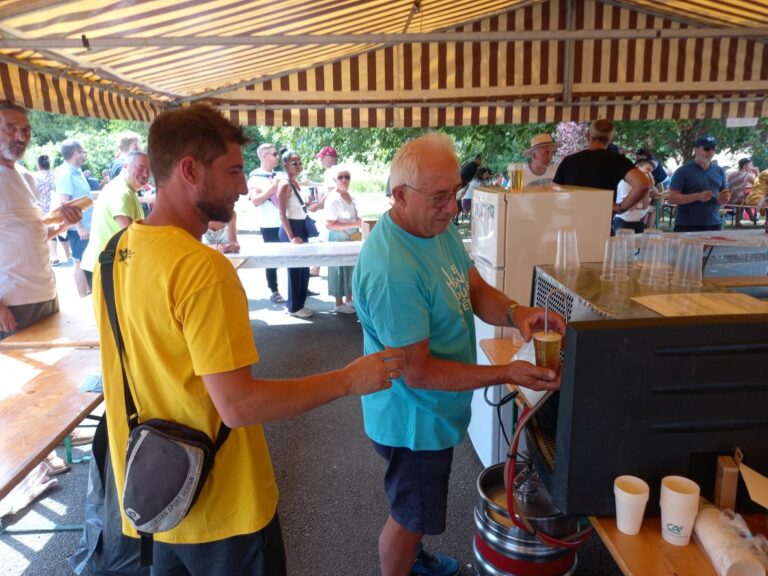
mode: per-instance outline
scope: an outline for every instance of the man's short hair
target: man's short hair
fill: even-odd
[[[150,126],[148,141],[148,153],[150,161],[150,169],[158,186],[164,183],[169,179],[176,164],[184,157],[191,156],[208,168],[216,158],[225,154],[229,143],[243,145],[249,142],[241,127],[228,120],[212,107],[206,104],[195,104],[190,106],[166,111],[160,114]]]
[[[61,144],[60,148],[62,156],[64,160],[68,160],[77,152],[83,150],[83,148],[79,141],[72,139],[65,139]]]
[[[457,169],[457,178],[459,162],[453,141],[448,135],[441,132],[429,132],[424,135],[409,141],[398,150],[392,162],[390,173],[391,190],[403,185],[409,185],[415,181],[420,169],[421,163],[428,161],[429,158],[442,153],[449,154],[456,159]]]
[[[134,142],[137,146],[140,141],[140,137],[137,133],[130,131],[125,131],[118,134],[118,148],[121,153],[127,153],[131,148]]]
[[[128,154],[125,158],[123,166],[127,166],[132,165],[136,159],[140,157],[145,157],[149,155],[142,151],[138,150],[134,150]]]
[[[742,158],[738,161],[738,165],[739,169],[743,169],[743,167],[752,162],[751,158]]]
[[[38,169],[45,170],[50,170],[50,160],[48,155],[43,154],[43,155],[38,156],[37,161],[37,165]]]
[[[615,127],[613,123],[606,119],[599,119],[592,123],[589,129],[589,141],[595,140],[606,143],[610,143],[615,134]]]
[[[0,111],[7,110],[18,112],[27,115],[28,113],[25,107],[15,102],[8,100],[0,100]]]
[[[276,149],[275,145],[271,143],[261,143],[257,148],[257,156],[261,159],[264,153],[270,150]]]

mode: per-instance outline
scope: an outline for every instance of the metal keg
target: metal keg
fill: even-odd
[[[504,464],[500,463],[485,469],[477,480],[478,500],[474,512],[476,531],[473,548],[476,562],[477,576],[569,576],[575,572],[577,561],[576,550],[550,546],[515,526],[510,519],[506,504],[506,489],[504,483]],[[576,518],[563,515],[553,504],[546,489],[532,468],[522,481],[514,483],[521,506],[520,513],[525,515],[532,527],[557,538],[562,538],[577,533],[578,523]]]

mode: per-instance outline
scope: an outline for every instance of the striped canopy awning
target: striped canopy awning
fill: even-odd
[[[199,101],[211,102],[240,123],[266,125],[361,127],[476,125],[570,120],[756,117],[768,115],[768,0],[483,0],[278,0],[270,2],[238,0],[91,0],[27,2],[0,0],[0,84],[4,96],[38,109],[88,116],[150,120],[163,108]]]

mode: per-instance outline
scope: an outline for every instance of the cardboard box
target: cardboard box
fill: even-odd
[[[362,239],[364,240],[368,236],[378,220],[376,219],[369,220],[363,220],[361,225]]]

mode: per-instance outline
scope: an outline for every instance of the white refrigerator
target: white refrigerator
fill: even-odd
[[[558,229],[568,227],[576,229],[580,262],[602,262],[605,240],[609,237],[612,214],[613,191],[553,185],[544,187],[534,187],[515,192],[495,187],[479,187],[475,192],[472,201],[472,232],[471,253],[478,271],[485,281],[502,291],[521,304],[530,306],[534,265],[555,263]],[[483,388],[474,392],[469,434],[479,458],[486,467],[505,459],[507,448],[495,409],[485,401]],[[478,345],[481,339],[505,337],[512,338],[512,329],[491,326],[475,318],[478,347],[478,364],[490,363]],[[495,403],[506,394],[506,386],[495,386],[488,391],[488,398]],[[508,435],[512,426],[512,406],[509,402],[501,411]]]

